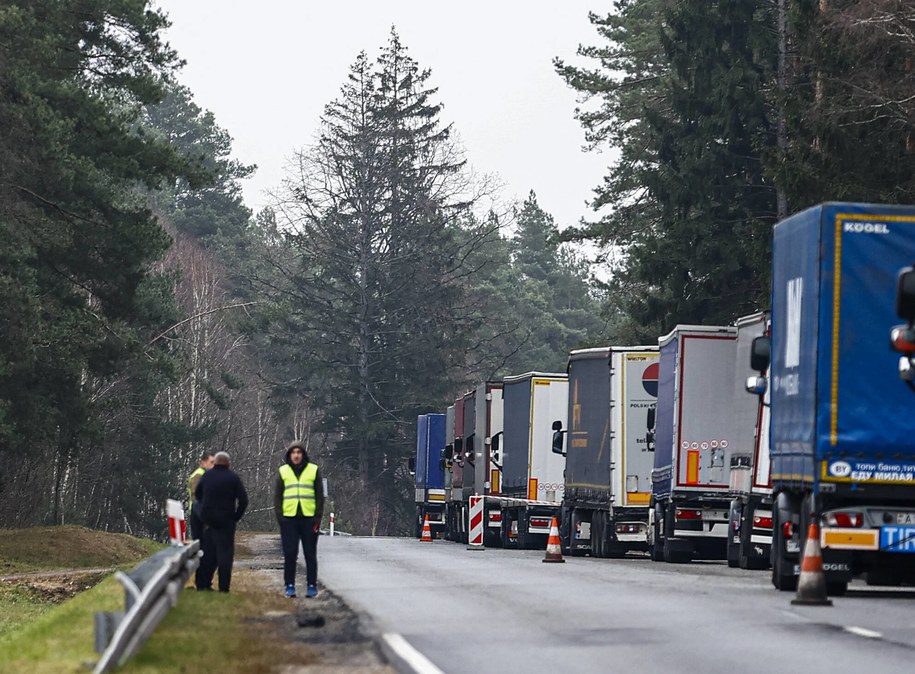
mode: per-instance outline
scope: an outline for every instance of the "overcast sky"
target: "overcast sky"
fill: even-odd
[[[236,158],[259,166],[256,175],[244,185],[247,204],[257,211],[269,201],[265,192],[280,184],[287,158],[314,139],[323,106],[337,95],[358,52],[364,49],[373,58],[395,25],[404,45],[421,66],[432,69],[431,85],[439,88],[444,123],[452,122],[476,171],[498,174],[505,186],[505,199],[522,199],[534,188],[542,207],[553,214],[562,228],[589,214],[585,203],[604,174],[609,155],[582,151],[584,133],[573,116],[577,97],[554,72],[551,61],[555,56],[574,61],[578,44],[595,44],[599,38],[587,18],[588,9],[601,9],[601,2],[526,0],[361,0],[316,2],[312,0],[158,0],[173,24],[166,37],[187,64],[179,79],[191,89],[199,106],[213,111],[219,124],[233,135]]]

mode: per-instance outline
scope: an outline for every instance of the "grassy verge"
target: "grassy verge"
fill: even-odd
[[[0,529],[0,576],[37,572],[67,570],[52,577],[20,578],[6,582],[0,582],[0,637],[48,612],[62,602],[96,585],[106,574],[85,574],[71,572],[80,569],[127,567],[134,565],[163,546],[153,541],[120,534],[112,534],[74,526],[13,529]]]
[[[291,640],[277,629],[277,623],[269,617],[288,613],[292,606],[275,591],[265,591],[262,578],[256,572],[241,570],[233,577],[232,594],[198,593],[188,589],[181,593],[177,607],[173,608],[137,657],[117,671],[147,674],[163,674],[175,672],[219,672],[223,674],[238,674],[250,672],[269,672],[284,664],[305,664],[315,661],[315,653],[305,645]],[[123,591],[112,577],[94,588],[55,608],[28,625],[0,640],[0,671],[42,674],[73,674],[85,672],[85,663],[98,660],[93,651],[93,613],[98,610],[120,610],[123,606]]]
[[[154,541],[121,534],[115,534],[74,526],[56,526],[21,529],[0,529],[0,576],[27,572],[75,568],[111,567],[134,563],[160,549],[162,545]]]
[[[20,628],[0,637],[0,671],[42,674],[74,674],[87,672],[84,663],[97,660],[93,647],[93,613],[98,610],[121,610],[123,606],[123,590],[113,578],[108,578],[96,586],[45,612]]]

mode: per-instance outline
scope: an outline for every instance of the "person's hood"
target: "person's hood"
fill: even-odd
[[[285,457],[285,462],[291,466],[295,467],[290,458],[292,450],[298,448],[302,450],[303,454],[303,462],[299,465],[303,466],[307,465],[309,461],[308,453],[304,443],[298,441],[294,441],[287,446]]]

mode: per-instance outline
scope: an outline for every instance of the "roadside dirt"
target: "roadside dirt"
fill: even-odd
[[[290,646],[289,653],[301,652],[303,645],[310,653],[306,663],[292,662],[283,665],[275,671],[285,674],[397,674],[386,662],[374,640],[356,614],[334,593],[321,585],[319,580],[319,596],[314,599],[298,598],[285,602],[286,610],[269,609],[248,619],[253,627],[268,630],[274,638],[278,637]],[[278,534],[260,534],[244,533],[239,535],[235,569],[247,571],[246,576],[266,593],[278,597],[282,591],[282,559],[279,548]],[[300,559],[299,574],[303,576],[305,571]]]
[[[24,588],[39,601],[57,604],[71,598],[77,594],[93,587],[111,573],[111,569],[105,568],[95,568],[91,569],[68,569],[52,571],[23,573],[0,577],[0,583],[18,587]]]

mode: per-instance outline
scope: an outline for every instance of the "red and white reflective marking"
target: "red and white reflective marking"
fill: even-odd
[[[168,520],[170,543],[174,545],[184,545],[186,541],[186,527],[185,516],[182,504],[178,500],[168,499],[166,505],[166,512]]]
[[[469,511],[469,525],[468,529],[469,533],[468,540],[470,546],[482,547],[484,538],[483,514],[484,512],[484,496],[470,496],[469,499],[470,506]]]

